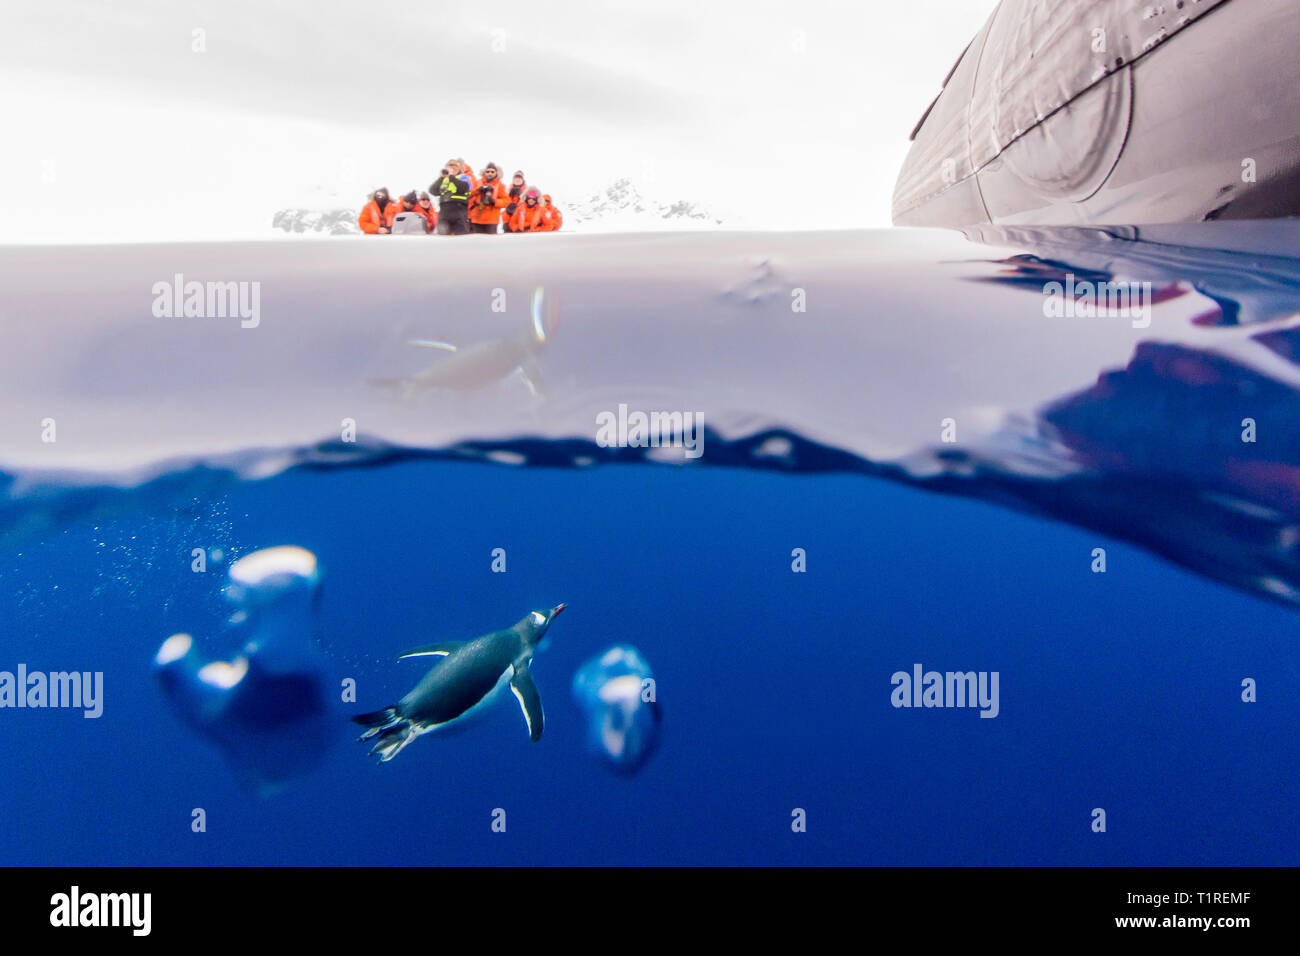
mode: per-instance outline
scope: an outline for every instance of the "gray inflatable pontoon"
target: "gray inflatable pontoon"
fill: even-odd
[[[912,133],[913,144],[898,178],[892,203],[895,225],[961,227],[980,223],[1058,225],[1175,223],[1232,218],[1272,218],[1300,213],[1300,1],[1278,0],[1003,0],[952,69],[941,92]]]

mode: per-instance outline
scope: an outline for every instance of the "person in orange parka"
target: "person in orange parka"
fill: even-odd
[[[518,233],[551,231],[551,223],[541,203],[541,195],[538,189],[530,186],[525,192],[523,203],[519,205],[510,222],[511,231]]]
[[[518,169],[513,175],[508,191],[509,202],[505,209],[503,220],[503,226],[504,232],[508,233],[512,231],[511,222],[516,211],[523,201],[523,194],[527,188],[524,173]]]
[[[428,224],[428,230],[431,234],[435,233],[438,220],[438,216],[437,211],[428,192],[421,192],[417,203],[416,210],[424,216]]]
[[[381,187],[371,194],[366,205],[358,216],[358,224],[363,233],[369,235],[389,233],[389,220],[387,214],[388,207],[395,205],[389,197],[388,189]]]
[[[468,176],[471,181],[471,188],[477,188],[481,183],[481,179],[475,173],[473,169],[462,157],[457,160],[460,166],[460,172]]]
[[[542,203],[544,210],[544,214],[547,218],[549,225],[549,231],[558,231],[561,227],[563,222],[563,218],[559,208],[553,205],[551,196],[547,194],[543,194],[542,199]]]
[[[500,223],[501,211],[510,201],[505,185],[501,181],[499,167],[490,161],[484,168],[482,177],[472,192],[468,207],[468,217],[471,233],[496,234]]]

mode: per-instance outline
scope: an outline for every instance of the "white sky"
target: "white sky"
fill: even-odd
[[[477,168],[494,159],[508,174],[518,167],[561,203],[581,200],[620,176],[632,179],[649,198],[693,200],[759,229],[888,226],[890,197],[909,133],[959,54],[989,16],[997,0],[775,0],[451,3],[398,0],[283,2],[236,0],[4,0],[0,7],[0,110],[7,136],[0,158],[0,241],[193,239],[266,236],[273,211],[288,206],[360,208],[368,190],[426,188],[447,156],[463,155]],[[194,30],[203,29],[206,52],[194,52]]]

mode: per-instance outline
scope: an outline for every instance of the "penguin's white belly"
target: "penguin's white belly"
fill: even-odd
[[[508,666],[491,689],[477,702],[457,717],[442,723],[423,726],[419,731],[419,735],[437,730],[444,734],[451,733],[462,727],[467,727],[480,722],[490,707],[506,693],[514,674],[513,664]]]

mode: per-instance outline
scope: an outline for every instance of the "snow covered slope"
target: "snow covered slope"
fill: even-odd
[[[565,226],[585,232],[671,230],[702,228],[720,228],[728,223],[693,200],[666,202],[645,197],[631,180],[622,178],[584,199],[561,207],[565,215]]]
[[[278,211],[273,218],[272,225],[276,228],[292,234],[361,235],[357,222],[358,210],[338,208],[325,210],[297,209],[286,209]]]

